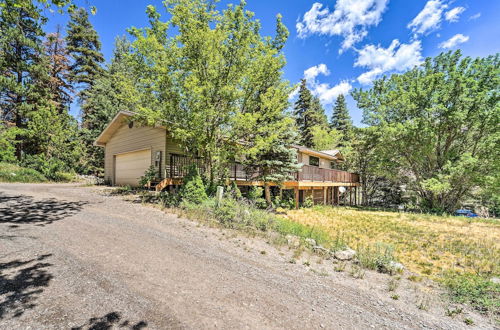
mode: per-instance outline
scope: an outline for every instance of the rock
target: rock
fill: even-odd
[[[319,254],[320,255],[329,257],[326,259],[330,258],[331,254],[332,254],[331,251],[319,245],[315,246],[313,246],[313,250],[314,252]]]
[[[339,260],[351,260],[355,257],[356,253],[357,252],[349,248],[345,249],[347,250],[337,251],[335,252],[334,257]]]
[[[491,282],[495,284],[500,284],[500,278],[498,277],[494,277],[490,279]]]
[[[300,238],[296,236],[292,235],[286,235],[287,244],[292,247],[294,247],[296,248],[300,246]]]
[[[316,246],[316,241],[314,239],[310,238],[306,238],[305,241],[308,245],[312,246]]]
[[[389,268],[393,270],[394,271],[398,272],[402,272],[405,268],[403,264],[397,262],[391,261],[389,264]]]

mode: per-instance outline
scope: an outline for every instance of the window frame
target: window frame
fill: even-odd
[[[310,166],[314,166],[319,167],[320,163],[320,158],[318,157],[313,156],[309,156],[309,164]],[[314,164],[310,161],[314,159],[317,160],[317,164]]]

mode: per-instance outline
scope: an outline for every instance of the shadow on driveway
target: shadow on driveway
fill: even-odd
[[[16,227],[20,224],[33,224],[39,226],[44,226],[79,212],[86,203],[81,201],[75,202],[53,199],[55,198],[36,200],[30,196],[18,195],[13,196],[4,194],[0,192],[0,223],[7,223],[12,225],[9,227]]]
[[[53,277],[46,269],[53,265],[44,261],[52,255],[47,254],[34,259],[24,261],[16,260],[4,263],[0,263],[0,320],[7,317],[7,315],[12,315],[12,317],[20,317],[26,310],[34,308],[36,305],[34,302],[39,295],[43,292],[44,288],[48,286]]]
[[[144,321],[139,322],[134,324],[127,320],[123,320],[121,315],[117,312],[112,312],[107,314],[102,317],[96,318],[91,318],[86,324],[77,327],[73,327],[72,330],[81,330],[85,329],[92,330],[101,330],[110,329],[116,327],[135,330],[139,330],[147,327],[148,323]]]

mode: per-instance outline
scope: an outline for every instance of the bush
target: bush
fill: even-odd
[[[459,274],[450,272],[445,276],[444,283],[448,288],[452,299],[453,300],[459,303],[468,303],[481,312],[485,313],[490,312],[494,314],[500,314],[500,284],[494,283],[489,279],[475,274]]]
[[[179,195],[182,201],[188,203],[201,203],[208,198],[206,192],[203,182],[199,174],[197,167],[193,165],[189,169],[188,174],[184,177],[184,181],[179,193]]]
[[[52,181],[69,181],[73,180],[74,176],[73,174],[68,172],[68,168],[61,159],[53,158],[47,158],[43,155],[26,155],[22,162],[23,166],[33,169],[39,172],[48,179]]]
[[[391,273],[391,274],[395,271],[393,265],[396,261],[394,254],[394,248],[390,245],[378,243],[373,246],[369,246],[363,247],[361,246],[357,248],[357,256],[359,261],[362,266],[368,269],[375,270],[384,273]]]
[[[164,191],[158,194],[157,198],[160,205],[163,208],[177,207],[179,204],[179,196],[176,194],[171,193]]]
[[[314,206],[314,201],[312,197],[311,196],[307,196],[309,197],[306,197],[302,205],[302,206],[306,208],[310,208]]]
[[[39,172],[33,169],[21,167],[17,165],[13,164],[5,163],[0,163],[0,181],[7,182],[46,182],[47,178]]]
[[[249,191],[247,195],[248,200],[255,205],[258,209],[263,209],[267,208],[267,204],[264,198],[263,197],[263,191],[264,191],[262,187],[257,187],[253,186]]]
[[[153,165],[151,165],[145,172],[143,176],[140,177],[139,184],[142,188],[143,187],[157,178],[157,172],[158,172],[155,166]]]

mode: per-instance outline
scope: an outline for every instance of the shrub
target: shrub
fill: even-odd
[[[0,181],[7,182],[46,182],[47,178],[39,172],[33,169],[21,167],[17,165],[13,164],[5,163],[0,163]]]
[[[142,187],[153,181],[157,178],[157,172],[158,172],[155,166],[153,165],[151,165],[145,172],[143,176],[140,177],[139,181],[139,185]]]
[[[189,169],[188,174],[184,177],[184,181],[179,193],[179,195],[182,201],[188,203],[200,203],[204,201],[208,198],[206,192],[203,182],[199,174],[197,167],[193,165]]]
[[[179,204],[179,196],[176,194],[171,193],[167,192],[160,192],[157,197],[158,197],[158,203],[159,203],[161,207],[165,208],[170,207],[177,207]]]
[[[358,247],[357,252],[357,256],[360,263],[363,267],[373,270],[376,270],[383,273],[391,273],[395,272],[393,265],[396,261],[394,255],[394,248],[390,245],[378,243],[373,246],[362,246]]]
[[[258,209],[263,209],[267,208],[267,204],[264,198],[263,197],[263,191],[264,191],[262,187],[257,187],[253,186],[249,191],[247,195],[248,200],[255,205]]]
[[[312,197],[311,196],[307,196],[309,197],[306,197],[302,205],[302,206],[306,208],[310,208],[314,206],[314,202]]]
[[[74,176],[68,172],[69,169],[62,160],[52,157],[47,159],[44,155],[40,154],[41,155],[26,155],[22,162],[23,166],[33,169],[39,172],[48,179],[52,181],[72,181]]]

